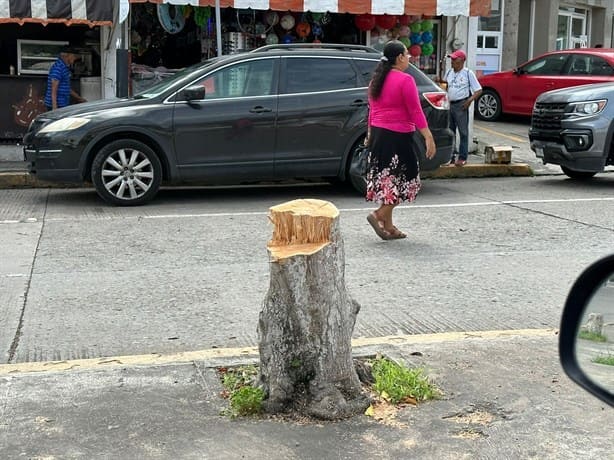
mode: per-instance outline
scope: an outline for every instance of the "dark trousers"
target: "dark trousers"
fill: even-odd
[[[463,160],[467,160],[468,152],[468,128],[469,116],[468,109],[463,108],[463,101],[455,102],[450,104],[450,121],[449,126],[455,136],[454,143],[454,151],[453,156]],[[457,142],[456,133],[458,129],[459,136],[458,149],[456,147]]]

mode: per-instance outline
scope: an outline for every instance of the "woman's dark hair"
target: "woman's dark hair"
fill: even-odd
[[[369,95],[374,99],[379,98],[382,90],[385,79],[395,63],[398,56],[405,53],[406,47],[401,41],[393,40],[386,43],[383,50],[383,55],[373,74],[369,87]]]

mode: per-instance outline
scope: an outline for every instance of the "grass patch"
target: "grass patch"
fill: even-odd
[[[263,390],[254,386],[258,371],[257,366],[251,365],[249,366],[241,366],[232,369],[224,368],[218,368],[218,373],[220,376],[224,390],[221,396],[230,401],[230,408],[224,412],[224,415],[228,415],[232,417],[241,416],[246,416],[259,414],[262,410],[262,403],[264,396]]]
[[[578,338],[597,342],[606,342],[606,337],[598,333],[585,331],[580,331],[578,335]]]
[[[405,401],[410,398],[416,401],[421,401],[435,399],[441,395],[438,389],[429,381],[422,368],[408,368],[385,358],[377,358],[372,363],[372,374],[375,380],[373,388],[382,398],[387,399],[393,404],[397,404]]]
[[[593,359],[592,362],[594,363],[612,366],[614,366],[614,355],[609,355],[605,356],[599,356]]]

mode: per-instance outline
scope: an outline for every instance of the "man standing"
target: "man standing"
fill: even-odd
[[[468,155],[468,138],[469,108],[474,100],[478,98],[481,93],[482,89],[473,71],[465,67],[466,55],[464,51],[457,50],[447,56],[451,58],[452,68],[447,71],[443,79],[447,84],[448,97],[450,101],[450,128],[453,132],[455,137],[454,149],[450,164],[454,164],[457,166],[465,166]],[[458,150],[456,150],[456,132],[458,128],[459,137]]]
[[[71,96],[78,102],[85,102],[87,101],[71,88],[71,66],[81,57],[73,49],[66,47],[60,53],[59,57],[49,70],[45,97],[44,102],[48,110],[53,110],[70,105]]]

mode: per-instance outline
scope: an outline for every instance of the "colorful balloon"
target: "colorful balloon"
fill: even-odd
[[[405,37],[399,37],[398,41],[399,40],[402,43],[409,49],[409,48],[411,45],[410,39],[409,38],[404,36]]]
[[[424,31],[429,31],[433,30],[434,25],[432,21],[430,19],[426,19],[422,21],[421,26],[421,30]]]
[[[413,33],[419,33],[422,31],[422,27],[420,22],[415,22],[409,25],[412,32]]]
[[[420,33],[412,33],[410,37],[411,42],[413,45],[417,45],[422,43],[422,37]]]
[[[377,15],[376,18],[376,24],[383,29],[390,29],[394,27],[396,25],[397,19],[395,15],[389,15],[385,14],[383,15]]]
[[[400,27],[398,33],[400,37],[408,37],[410,33],[410,30],[408,26],[406,25],[404,25]]]
[[[432,32],[428,31],[426,31],[421,34],[422,42],[424,43],[428,43],[432,42],[433,36]]]
[[[368,31],[374,28],[376,24],[376,19],[374,15],[368,14],[363,14],[355,16],[355,24],[358,29],[362,31]]]
[[[434,48],[432,44],[430,43],[426,43],[422,45],[421,49],[422,55],[427,56],[429,56],[433,54],[434,50]]]
[[[409,51],[410,55],[416,57],[421,55],[422,51],[422,49],[420,45],[412,45],[409,49]]]

